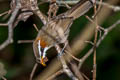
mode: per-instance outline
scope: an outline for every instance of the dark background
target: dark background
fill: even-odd
[[[42,24],[38,18],[34,15],[33,15],[25,22],[22,21],[20,22],[19,23],[14,30],[14,43],[11,44],[7,46],[7,47],[0,51],[0,62],[2,62],[4,64],[5,68],[7,71],[7,73],[5,77],[9,80],[28,80],[30,73],[35,62],[35,58],[33,53],[32,44],[33,43],[19,44],[16,42],[19,40],[34,40],[37,34],[37,31],[34,29],[33,24],[33,23],[37,24],[38,28],[40,29],[42,25]],[[117,27],[110,32],[97,49],[97,80],[120,80],[120,33],[120,25],[117,26]],[[82,28],[83,30],[86,23],[87,25],[88,20],[83,16],[76,20],[75,20],[71,28],[71,30],[69,38],[70,43],[71,43],[73,39],[77,36],[77,34],[81,32]],[[90,78],[90,80],[92,79],[92,71],[91,73],[92,68],[92,64],[93,56],[90,56],[83,65],[82,71]],[[106,19],[102,25],[105,28],[111,25],[119,19],[120,19],[120,12],[111,12],[110,16]],[[7,27],[0,26],[0,43],[1,43],[7,39],[8,29]],[[5,12],[3,11],[9,10],[9,1],[4,1],[6,2],[0,2],[0,13]],[[50,54],[48,54],[49,62],[48,60],[47,65],[55,56],[56,58],[56,54],[53,48],[49,51],[54,51]],[[40,6],[40,10],[42,10],[42,12],[46,13],[48,9],[48,4],[45,4]],[[46,67],[39,65],[39,68],[37,68],[36,75],[42,72]],[[10,18],[5,19],[4,20],[5,16],[1,17],[0,18],[0,23],[5,23]],[[91,46],[88,46],[83,50],[82,55],[86,53]],[[59,13],[64,12],[66,9],[62,7],[62,8],[59,9]],[[93,9],[86,14],[90,16],[93,14]],[[62,79],[67,80],[67,78],[65,75],[61,75]],[[82,56],[80,55],[76,56],[78,57]],[[119,5],[120,5],[120,3],[116,4]]]

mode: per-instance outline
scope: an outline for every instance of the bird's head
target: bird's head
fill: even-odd
[[[42,65],[45,66],[47,65],[44,63],[48,61],[46,55],[46,51],[51,47],[49,47],[47,42],[44,40],[40,38],[38,38],[34,41],[33,45],[33,49],[34,49],[35,56],[37,59],[38,60],[39,60]]]

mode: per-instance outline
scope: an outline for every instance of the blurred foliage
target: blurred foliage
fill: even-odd
[[[7,74],[5,77],[9,80],[28,80],[30,73],[35,62],[34,56],[32,48],[32,43],[28,44],[17,44],[17,41],[20,40],[32,40],[36,38],[37,32],[34,28],[32,24],[35,23],[39,28],[40,29],[42,25],[42,24],[38,18],[34,15],[33,15],[25,22],[23,22],[21,21],[14,30],[14,43],[9,45],[4,49],[1,51],[0,52],[0,62],[2,62],[7,70]],[[110,32],[97,49],[97,80],[120,80],[120,39],[120,34],[119,36],[120,29],[120,25],[118,25],[115,29]],[[73,39],[77,36],[77,34],[81,32],[81,31],[84,27],[88,21],[84,16],[83,16],[76,20],[75,20],[71,28],[69,39],[71,44]],[[90,56],[86,61],[83,66],[82,70],[91,80],[92,78],[92,71],[91,73],[92,68],[92,64],[93,56]],[[120,12],[115,12],[117,13],[111,12],[111,16],[110,16],[106,19],[102,25],[102,27],[107,27],[111,25],[119,19],[120,19]],[[0,43],[2,43],[7,37],[7,27],[2,27],[1,25],[0,30]],[[0,2],[0,13],[5,11],[9,9],[9,2]],[[40,10],[42,10],[42,12],[46,13],[48,9],[48,4],[45,4],[40,6]],[[80,56],[83,55],[90,49],[91,45],[88,45],[78,57],[82,57]],[[36,75],[40,73],[41,72],[46,68],[42,66],[40,64],[38,69],[37,67],[37,70]],[[50,55],[49,53],[48,55],[49,61],[48,63],[55,57],[56,53],[54,51],[53,53],[55,54]],[[65,8],[60,8],[58,14],[66,10]],[[0,22],[5,22],[8,21],[3,19],[4,15],[3,17],[0,17]],[[64,79],[67,80],[66,76],[62,75],[60,75],[62,78],[65,77]],[[88,14],[86,15],[91,15],[92,13],[92,9]],[[61,77],[60,79],[61,80]]]

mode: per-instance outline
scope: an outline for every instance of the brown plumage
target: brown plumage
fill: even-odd
[[[65,43],[67,40],[67,38],[69,34],[69,30],[72,23],[74,19],[75,19],[81,16],[87,12],[93,5],[92,1],[88,0],[80,0],[78,3],[69,10],[66,12],[57,16],[56,17],[51,19],[47,24],[43,26],[41,30],[39,32],[36,39],[35,40],[33,44],[33,46],[35,57],[41,61],[41,64],[43,64],[46,62],[43,60],[46,56],[44,55],[46,55],[46,51],[51,47],[55,46],[57,44],[61,43]],[[40,51],[42,47],[43,51],[40,52]],[[45,49],[45,53],[44,50],[44,49]],[[46,49],[44,48],[47,48],[47,49]]]

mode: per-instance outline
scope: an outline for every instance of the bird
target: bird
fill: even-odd
[[[95,2],[95,0],[80,0],[77,4],[67,11],[58,15],[55,17],[51,18],[51,20],[50,20],[40,29],[36,38],[33,43],[33,48],[34,54],[36,58],[37,62],[38,62],[44,66],[46,66],[46,64],[45,64],[48,60],[46,56],[47,52],[47,50],[51,48],[52,47],[53,47],[57,44],[61,44],[61,43],[65,44],[67,41],[67,39],[69,35],[70,28],[74,20],[85,14],[87,12],[92,8]]]

